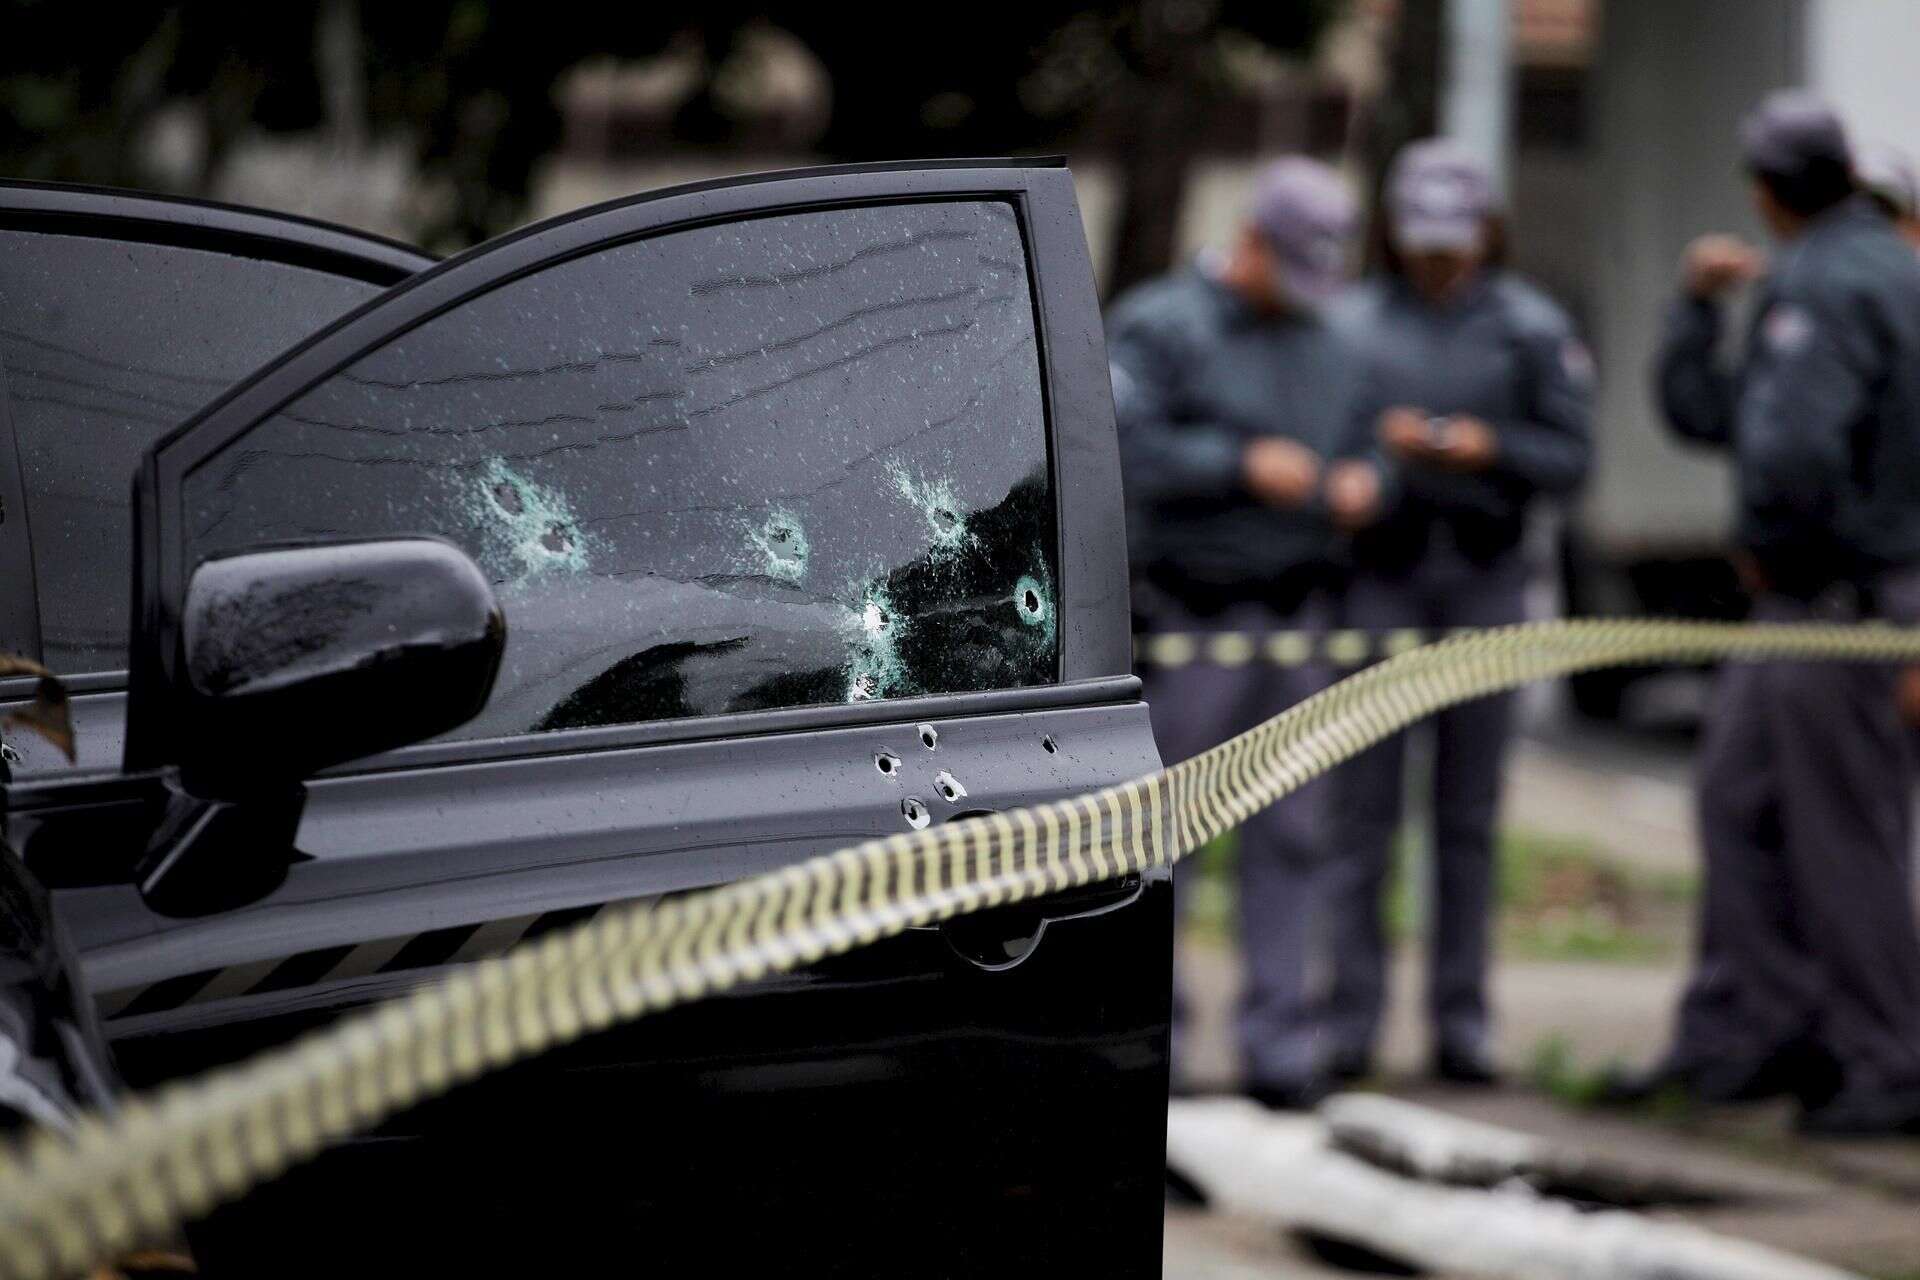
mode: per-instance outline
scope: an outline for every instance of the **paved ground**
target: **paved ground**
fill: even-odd
[[[1626,1118],[1565,1107],[1530,1083],[1543,1054],[1556,1054],[1586,1070],[1612,1059],[1643,1061],[1660,1048],[1681,979],[1682,946],[1660,963],[1504,961],[1497,968],[1498,1053],[1516,1083],[1495,1092],[1448,1091],[1420,1079],[1425,1047],[1419,1011],[1420,964],[1415,953],[1402,954],[1396,966],[1394,1001],[1384,1052],[1382,1088],[1450,1111],[1548,1136],[1776,1181],[1774,1193],[1752,1203],[1687,1214],[1700,1224],[1884,1277],[1920,1277],[1920,1142],[1818,1145],[1794,1137],[1786,1107],[1677,1118]],[[1585,837],[1611,858],[1648,873],[1685,872],[1693,860],[1684,743],[1560,731],[1531,739],[1514,764],[1506,820],[1535,832]],[[1170,1206],[1167,1221],[1166,1275],[1210,1280],[1351,1274],[1324,1265],[1259,1224]],[[1187,1062],[1196,1083],[1230,1089],[1235,1075],[1229,1021],[1238,977],[1230,948],[1190,937],[1181,946],[1181,974],[1197,1017]]]

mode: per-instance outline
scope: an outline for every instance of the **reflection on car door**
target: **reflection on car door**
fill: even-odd
[[[435,971],[627,902],[723,882],[872,836],[1059,796],[1147,772],[1157,762],[1127,660],[1125,581],[1111,417],[1090,271],[1065,170],[958,166],[820,172],[671,192],[550,223],[433,270],[248,384],[151,453],[140,482],[143,540],[128,763],[167,766],[169,711],[141,676],[174,660],[178,592],[200,559],[268,543],[429,533],[455,541],[485,568],[508,614],[508,654],[490,706],[456,735],[337,772],[312,785],[287,881],[254,905],[203,920],[160,919],[122,885],[62,895],[124,1070],[146,1083],[237,1056]],[[1041,905],[983,928],[921,930],[716,1002],[612,1032],[410,1114],[218,1218],[199,1242],[214,1261],[257,1267],[315,1203],[346,1204],[363,1231],[385,1228],[382,1257],[476,1266],[594,1256],[782,1267],[803,1274],[998,1274],[1014,1263],[1157,1274],[1170,908],[1167,884],[1154,879]],[[715,1238],[717,1206],[754,1217],[749,1237]]]

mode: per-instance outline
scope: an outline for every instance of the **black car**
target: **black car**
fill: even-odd
[[[79,767],[24,738],[2,805],[7,846],[44,889],[122,1083],[139,1089],[239,1059],[442,971],[624,903],[723,883],[877,835],[1069,795],[1146,773],[1158,764],[1130,661],[1122,505],[1102,328],[1070,175],[1057,164],[991,161],[826,168],[675,188],[563,216],[432,266],[407,250],[287,219],[119,197],[0,188],[1,485],[0,610],[0,647],[41,658],[76,690]],[[819,1275],[1159,1274],[1171,927],[1171,885],[1152,876],[959,919],[588,1039],[408,1112],[195,1226],[191,1244],[208,1274],[544,1274],[569,1263]]]

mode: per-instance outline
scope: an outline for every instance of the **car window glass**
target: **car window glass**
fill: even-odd
[[[406,332],[323,382],[192,469],[184,489],[186,563],[270,541],[430,533],[465,547],[495,584],[508,618],[507,655],[489,707],[455,736],[490,736],[751,710],[1023,686],[1054,680],[1057,664],[1054,522],[1034,313],[1022,237],[1013,208],[1002,202],[933,202],[794,213],[689,229],[610,247],[499,286]]]
[[[379,290],[378,286],[287,265],[204,250],[83,236],[0,230],[0,344],[26,499],[45,664],[64,674],[125,668],[130,570],[130,487],[140,454],[150,443],[245,374]]]

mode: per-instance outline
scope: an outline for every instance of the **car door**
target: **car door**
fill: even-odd
[[[277,543],[422,533],[451,539],[484,567],[507,613],[507,653],[489,705],[459,732],[334,772],[310,784],[297,835],[280,885],[249,905],[196,919],[166,919],[123,882],[56,889],[127,1078],[146,1085],[240,1056],[436,972],[625,902],[717,884],[877,835],[1061,796],[1145,773],[1158,764],[1129,660],[1121,500],[1099,316],[1070,177],[1062,167],[957,164],[820,171],[683,188],[576,214],[494,242],[428,272],[272,367],[156,446],[142,469],[129,776],[171,765],[166,685],[185,578],[205,557]],[[1157,1275],[1170,951],[1170,886],[1133,881],[908,936],[591,1040],[412,1112],[222,1215],[195,1239],[210,1267],[285,1267],[291,1237],[305,1263],[490,1267],[629,1260],[851,1275],[987,1275],[1027,1265]],[[301,1236],[321,1205],[338,1228]]]
[[[130,490],[135,467],[148,445],[266,361],[435,259],[405,246],[308,220],[199,202],[76,187],[0,182],[0,542],[0,651],[34,657],[64,677],[73,691],[80,768],[117,769],[122,751],[131,554]],[[9,742],[23,776],[65,771],[70,765],[38,738]],[[33,696],[32,681],[0,681],[0,706]]]

